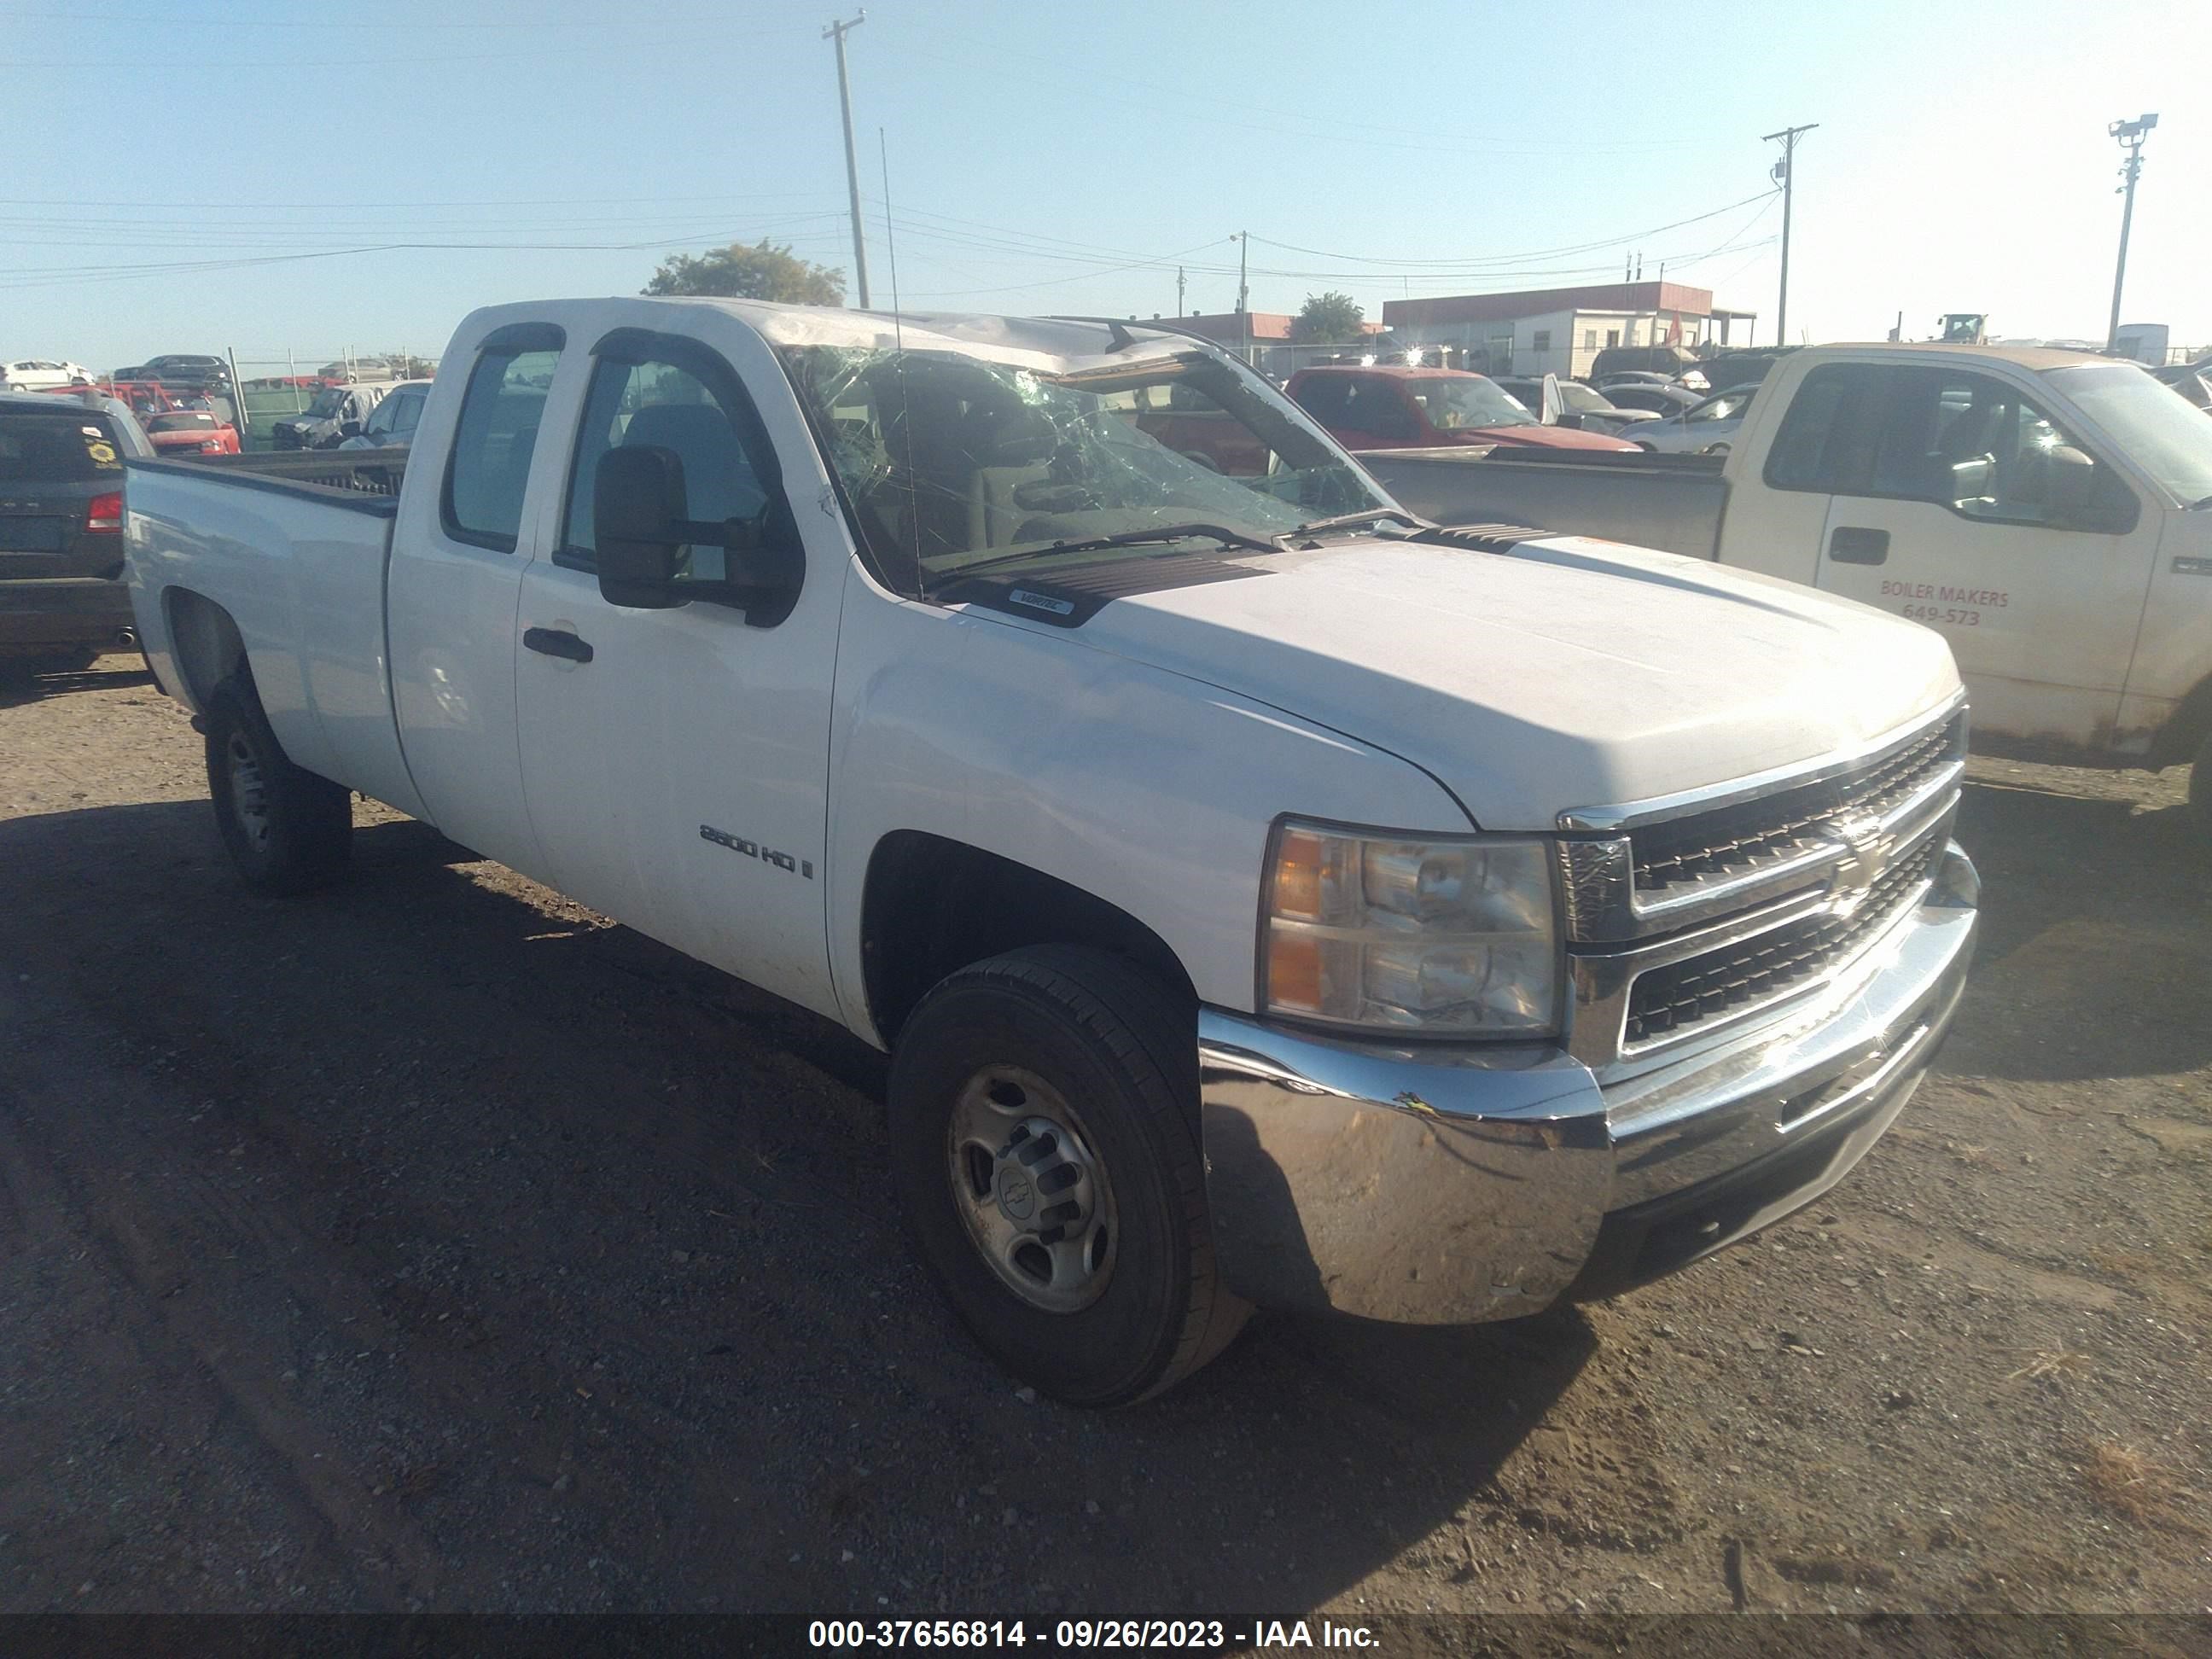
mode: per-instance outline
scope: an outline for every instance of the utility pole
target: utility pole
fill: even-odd
[[[1179,264],[1177,271],[1177,315],[1179,319],[1186,313],[1185,293],[1186,288],[1186,269]]]
[[[1251,331],[1248,305],[1249,293],[1248,276],[1249,233],[1241,231],[1234,234],[1240,245],[1239,281],[1237,307],[1239,314],[1244,359],[1249,363],[1251,352]]]
[[[2147,112],[2131,122],[2119,121],[2110,124],[2108,132],[2118,140],[2128,155],[2121,170],[2124,183],[2119,189],[2125,197],[2107,340],[2107,350],[2117,349],[2123,289],[2135,191],[2142,167],[2142,148],[2148,132],[2157,125],[2159,116]]]
[[[870,307],[869,286],[850,105],[845,35],[866,21],[864,9],[851,21],[834,21],[823,29],[822,38],[835,40],[841,110],[848,177],[856,286],[860,309]]]
[[[1786,319],[1794,169],[1794,148],[1800,135],[1816,129],[1819,124],[1806,124],[1763,136],[1763,142],[1780,141],[1784,147],[1783,158],[1773,167],[1771,176],[1781,185],[1784,199],[1781,251],[1781,266],[1775,341],[1778,346],[1787,346]]]

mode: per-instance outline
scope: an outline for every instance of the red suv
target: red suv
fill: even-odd
[[[1316,367],[1296,372],[1286,385],[1287,394],[1338,441],[1354,451],[1480,445],[1634,452],[1634,444],[1593,432],[1543,423],[1486,376],[1464,371],[1377,365],[1371,367]]]

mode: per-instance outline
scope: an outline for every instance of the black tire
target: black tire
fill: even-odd
[[[2212,734],[2209,734],[2194,757],[2188,786],[2188,799],[2197,829],[2208,840],[2212,840]]]
[[[1219,1283],[1209,1224],[1197,1125],[1198,1075],[1194,1008],[1125,960],[1088,948],[1053,945],[1016,951],[963,969],[934,987],[903,1026],[890,1077],[891,1153],[902,1200],[926,1257],[957,1315],[999,1364],[1041,1390],[1073,1405],[1109,1407],[1159,1395],[1212,1358],[1235,1337],[1251,1310]],[[1014,1068],[1079,1106],[1078,1150],[1094,1153],[1114,1233],[1089,1304],[1066,1311],[1041,1307],[984,1254],[959,1196],[955,1128],[966,1095],[989,1072]]]
[[[220,685],[209,699],[204,720],[210,791],[220,834],[242,878],[255,890],[278,895],[299,894],[328,885],[343,877],[349,863],[352,838],[351,793],[347,788],[296,767],[285,755],[270,728],[250,682],[234,678]]]

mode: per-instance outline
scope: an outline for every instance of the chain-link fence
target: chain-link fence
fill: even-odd
[[[349,382],[398,380],[430,377],[435,361],[408,350],[372,351],[349,346],[335,350],[287,348],[280,353],[265,348],[229,353],[236,380],[241,443],[248,451],[274,448],[272,432],[276,420],[307,412],[328,387]]]

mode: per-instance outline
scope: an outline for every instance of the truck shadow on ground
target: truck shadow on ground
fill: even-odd
[[[2029,1081],[2165,1074],[2194,1070],[2212,1056],[2212,1023],[2203,1018],[2212,982],[2212,850],[2183,805],[2140,810],[2131,801],[2064,793],[2005,783],[1969,782],[1956,834],[1975,860],[1983,879],[1982,928],[1973,980],[1959,1024],[1939,1064],[1942,1070]]]
[[[98,663],[83,671],[30,673],[19,667],[0,670],[0,710],[21,707],[51,697],[61,696],[81,691],[113,690],[137,685],[153,686],[153,678],[135,653],[127,658],[107,658],[106,662],[118,665],[108,669]]]
[[[1261,1316],[1224,1358],[1164,1401],[1103,1416],[1025,1397],[964,1338],[916,1265],[892,1203],[881,1120],[883,1059],[836,1026],[562,903],[411,823],[364,827],[348,884],[304,902],[252,898],[223,864],[204,803],[106,807],[0,823],[0,963],[58,1085],[0,1097],[26,1144],[46,1146],[87,1225],[135,1204],[133,1252],[159,1232],[161,1259],[191,1263],[193,1295],[165,1301],[160,1316],[222,1362],[222,1381],[279,1461],[288,1443],[322,1446],[423,1549],[336,1533],[313,1544],[359,1606],[1027,1613],[1314,1607],[1414,1547],[1462,1551],[1453,1522],[1481,1510],[1601,1540],[1669,1522],[1664,1515],[1553,1513],[1531,1480],[1500,1473],[1573,1388],[1595,1342],[1574,1310],[1480,1329],[1416,1330]],[[178,1192],[240,1188],[256,1220],[241,1237],[229,1205],[143,1212],[154,1169],[185,1173]],[[95,1151],[71,1155],[91,1098],[106,1101]]]

